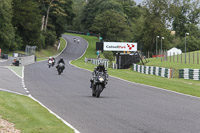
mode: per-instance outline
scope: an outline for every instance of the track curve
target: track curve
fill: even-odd
[[[109,78],[109,82],[107,87],[103,92],[101,97],[97,99],[91,96],[91,91],[89,88],[89,80],[91,77],[91,72],[79,69],[69,64],[69,60],[74,60],[82,55],[87,47],[87,43],[84,39],[80,38],[80,44],[73,42],[73,36],[67,35],[62,36],[67,40],[68,46],[61,55],[66,61],[66,68],[63,74],[58,75],[55,67],[50,69],[47,66],[47,62],[41,62],[30,65],[25,68],[25,83],[31,94],[33,96],[42,103],[76,128],[83,133],[177,133],[200,132],[200,99],[189,97],[166,91],[156,89],[152,87],[145,86],[127,82],[114,78]]]

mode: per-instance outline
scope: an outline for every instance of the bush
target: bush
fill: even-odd
[[[49,45],[53,46],[55,42],[57,37],[56,36],[56,32],[54,31],[48,31],[44,33],[45,37],[45,43],[46,47]]]
[[[109,51],[104,51],[103,54],[105,58],[110,60],[111,61],[115,60],[114,59],[114,57],[113,52]]]

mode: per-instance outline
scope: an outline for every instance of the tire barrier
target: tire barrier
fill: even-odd
[[[189,69],[185,68],[187,69],[180,69],[179,72],[179,78],[190,79],[196,80],[200,80],[200,69]]]
[[[95,59],[89,58],[85,58],[85,61],[86,63],[91,62],[92,64],[99,65],[100,63],[104,63],[104,65],[107,69],[109,66],[109,62],[108,64],[109,60],[107,59]]]
[[[145,66],[141,65],[133,64],[133,71],[139,72],[145,74],[155,75],[157,76],[169,78],[173,78],[173,69],[159,67],[149,66]]]

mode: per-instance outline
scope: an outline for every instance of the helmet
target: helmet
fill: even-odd
[[[59,58],[62,60],[63,60],[63,57]]]
[[[104,67],[104,64],[102,62],[98,65],[101,67]]]
[[[52,59],[52,57],[49,57],[49,59]]]

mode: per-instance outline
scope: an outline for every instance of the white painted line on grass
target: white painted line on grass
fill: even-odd
[[[7,66],[4,68],[7,68],[13,72],[14,74],[20,78],[23,78],[20,76],[13,70]]]
[[[0,92],[1,91],[12,93],[20,95],[27,96],[23,94],[18,92],[12,91],[5,89],[0,88]]]
[[[37,102],[42,106],[48,110],[48,111],[59,119],[66,125],[72,129],[73,129],[75,133],[81,133],[70,124],[63,119],[55,113],[48,108],[36,99],[30,94],[31,95],[28,95],[30,98]]]
[[[0,63],[8,61],[6,60],[0,60]]]
[[[43,107],[47,109],[48,111],[59,119],[66,125],[72,129],[73,129],[75,133],[81,133],[70,124],[63,119],[59,116],[44,105],[39,101],[32,96],[26,87],[24,87],[24,90],[26,90],[26,92],[28,95],[27,96],[33,100],[37,102]],[[25,85],[24,76],[24,71],[25,67],[23,67],[22,71],[22,75],[23,79],[22,77],[22,81]]]

